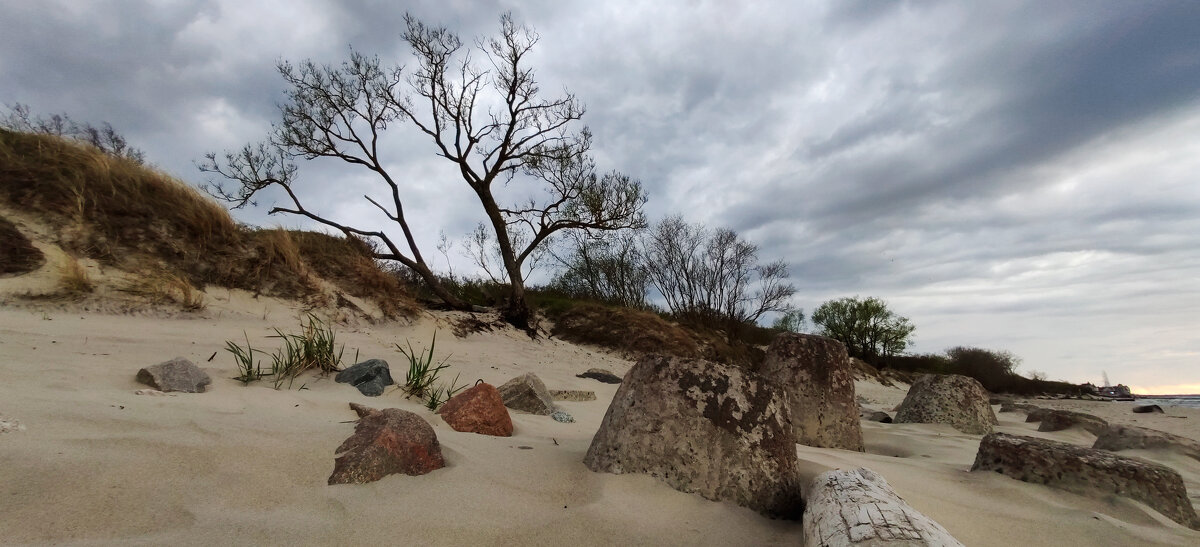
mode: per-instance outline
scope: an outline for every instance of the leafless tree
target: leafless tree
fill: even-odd
[[[764,314],[773,311],[790,311],[788,301],[796,289],[786,281],[789,275],[786,264],[780,261],[759,265],[756,246],[743,240],[730,229],[719,229],[711,233],[702,226],[689,224],[679,216],[665,218],[649,231],[643,243],[644,264],[651,283],[663,297],[668,307],[677,317],[707,325],[724,327],[732,337],[743,323],[756,321]]]
[[[586,298],[630,308],[647,308],[647,293],[649,285],[649,273],[642,263],[637,232],[623,231],[618,233],[595,234],[576,232],[565,237],[552,255],[561,267],[550,285],[574,297]]]
[[[343,232],[381,241],[384,249],[376,258],[399,261],[422,277],[437,296],[455,308],[468,306],[442,287],[421,254],[403,208],[404,188],[385,168],[378,143],[381,132],[396,123],[409,123],[432,140],[436,154],[453,163],[461,178],[477,196],[494,237],[510,292],[502,312],[512,324],[530,329],[531,312],[526,297],[522,267],[553,234],[565,230],[608,231],[642,226],[645,195],[640,183],[619,172],[598,173],[590,152],[591,135],[586,127],[576,128],[585,110],[572,94],[546,99],[525,59],[538,40],[537,34],[505,14],[500,17],[500,34],[467,48],[455,34],[444,28],[428,26],[408,15],[403,36],[415,56],[417,67],[407,76],[399,65],[384,68],[378,59],[355,52],[339,68],[305,61],[296,66],[282,61],[277,67],[290,87],[281,108],[282,118],[266,142],[222,155],[209,154],[200,168],[236,183],[233,187],[210,184],[211,193],[243,207],[262,190],[276,186],[286,194],[290,205],[272,207],[271,212],[301,215]],[[390,203],[363,196],[399,227],[404,239],[404,250],[384,230],[355,228],[305,207],[296,191],[297,159],[333,158],[374,171],[390,189]],[[517,203],[499,203],[494,190],[516,182],[530,186],[533,197]]]
[[[33,116],[28,105],[17,103],[9,107],[9,113],[0,120],[0,127],[15,131],[63,137],[89,144],[107,155],[128,160],[140,165],[145,163],[144,151],[130,145],[124,136],[115,130],[109,123],[105,122],[98,126],[87,123],[78,123],[65,114],[55,114],[48,116]]]

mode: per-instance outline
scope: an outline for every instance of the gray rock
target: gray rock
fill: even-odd
[[[994,471],[1022,481],[1046,485],[1088,495],[1106,496],[1116,494],[1140,501],[1176,522],[1194,529],[1200,529],[1200,522],[1190,502],[1181,476],[1170,468],[1140,459],[1122,457],[1106,451],[1031,437],[992,433],[982,439],[972,471]]]
[[[169,361],[143,368],[138,371],[136,379],[139,383],[145,384],[163,392],[173,392],[200,393],[205,391],[206,386],[211,385],[211,379],[208,374],[186,359],[178,357]]]
[[[1078,426],[1095,435],[1099,435],[1109,427],[1107,421],[1093,415],[1077,412],[1055,409],[1045,414],[1038,428],[1038,432],[1048,432],[1059,431]]]
[[[597,399],[596,395],[594,391],[576,390],[549,390],[554,401],[567,401],[580,402],[593,401]]]
[[[989,434],[998,421],[989,403],[989,394],[977,380],[961,375],[947,375],[927,374],[918,378],[912,385],[894,418],[894,423],[936,423],[947,424],[962,432],[972,434]]]
[[[575,419],[571,415],[564,411],[560,410],[555,410],[550,414],[551,418],[558,422],[563,423],[574,423]]]
[[[1026,403],[1002,402],[999,412],[1003,413],[1020,411],[1028,413],[1040,409],[1038,406]]]
[[[512,379],[497,388],[506,407],[538,415],[550,415],[556,408],[553,403],[553,398],[542,381],[531,372]]]
[[[1143,405],[1135,406],[1131,409],[1133,413],[1164,413],[1163,409],[1159,405],[1153,404],[1148,405]]]
[[[893,423],[893,419],[888,413],[881,411],[864,411],[860,418],[870,421],[882,423]]]
[[[783,332],[775,338],[766,351],[766,355],[759,374],[785,389],[797,442],[809,446],[864,451],[858,406],[855,399],[854,375],[845,346],[836,340],[819,336]]]
[[[1130,449],[1158,449],[1176,452],[1200,461],[1200,443],[1191,439],[1151,429],[1133,426],[1111,425],[1100,432],[1092,448],[1114,451]]]
[[[1040,422],[1048,415],[1054,411],[1054,409],[1039,407],[1028,411],[1026,419],[1026,423]]]
[[[622,383],[622,378],[605,369],[592,368],[585,372],[577,375],[577,377],[594,379],[603,383],[614,384],[618,384]]]
[[[627,380],[618,389],[583,461],[593,471],[615,473],[642,473],[654,476],[680,491],[698,494],[708,499],[730,501],[773,516],[799,520],[803,508],[794,436],[786,396],[780,387],[757,374],[726,365],[695,359],[654,355],[643,357],[627,374]]]
[[[334,378],[336,382],[350,384],[355,387],[364,395],[373,397],[382,395],[386,386],[395,384],[391,375],[388,363],[381,359],[370,359],[351,366],[337,373]]]
[[[833,470],[818,475],[805,490],[806,500],[803,522],[805,545],[818,546],[963,546],[946,529],[905,502],[890,486],[883,477],[865,467],[854,470]]]

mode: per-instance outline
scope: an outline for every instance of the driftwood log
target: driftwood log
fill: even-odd
[[[835,470],[819,474],[805,491],[806,506],[803,519],[805,545],[828,547],[878,545],[931,546],[963,546],[945,528],[914,509],[891,488],[883,477],[865,467],[854,470]]]

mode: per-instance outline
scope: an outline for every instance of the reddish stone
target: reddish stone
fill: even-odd
[[[512,435],[513,424],[497,388],[487,383],[479,383],[473,387],[449,399],[438,412],[453,429],[460,432],[470,432],[487,435],[508,437]]]
[[[445,461],[433,428],[419,416],[411,412],[392,408],[368,413],[359,420],[354,433],[336,451],[335,469],[329,478],[328,484],[366,483],[376,481],[390,474],[401,473],[413,476],[422,475],[445,466]]]

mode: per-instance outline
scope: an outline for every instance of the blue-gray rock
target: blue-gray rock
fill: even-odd
[[[605,369],[592,368],[585,372],[576,376],[580,378],[588,378],[609,384],[618,384],[622,383],[622,378]]]
[[[148,385],[162,392],[174,392],[197,393],[204,392],[206,387],[211,384],[211,379],[208,374],[186,359],[178,357],[169,361],[143,368],[139,370],[135,379],[140,383]]]
[[[369,360],[358,363],[339,372],[335,377],[335,381],[341,383],[348,383],[354,386],[364,395],[373,397],[382,395],[386,386],[394,384],[388,363],[381,359],[369,359]]]
[[[552,412],[550,416],[556,421],[563,423],[574,423],[575,419],[569,414],[561,410],[557,410]]]

